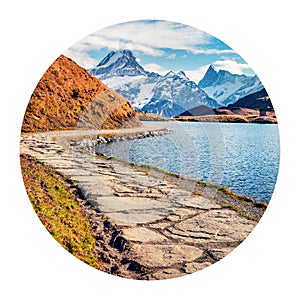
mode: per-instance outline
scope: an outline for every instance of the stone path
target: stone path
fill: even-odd
[[[57,136],[54,132],[45,134],[26,134],[21,137],[21,153],[28,154],[53,167],[59,172],[72,180],[80,189],[83,196],[88,202],[94,218],[94,229],[99,232],[99,244],[103,249],[104,264],[111,266],[111,272],[121,276],[139,279],[162,279],[176,277],[195,272],[204,268],[224,257],[245,239],[257,223],[247,219],[231,209],[223,207],[209,199],[195,194],[183,188],[178,184],[169,182],[156,176],[151,176],[126,163],[103,157],[96,157],[79,147],[67,146],[72,134],[68,132],[60,132]],[[112,268],[113,258],[118,265]],[[106,252],[115,254],[109,256]]]

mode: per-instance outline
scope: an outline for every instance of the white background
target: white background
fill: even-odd
[[[0,299],[7,299],[121,299],[160,299],[164,297],[175,299],[205,298],[212,299],[299,299],[299,210],[299,146],[298,140],[299,93],[299,34],[297,30],[299,23],[297,1],[256,1],[212,1],[159,1],[155,0],[73,1],[56,0],[48,1],[10,1],[1,1],[0,7],[1,37],[1,117],[1,160],[0,275]],[[271,204],[255,229],[243,243],[223,260],[200,272],[177,279],[152,282],[137,281],[119,278],[94,270],[72,256],[56,243],[45,230],[32,209],[23,186],[19,165],[19,135],[22,119],[30,96],[38,81],[49,66],[63,51],[85,36],[97,30],[113,24],[140,19],[160,19],[184,23],[205,31],[226,43],[245,59],[261,79],[271,98],[278,117],[281,141],[281,159],[279,176]]]

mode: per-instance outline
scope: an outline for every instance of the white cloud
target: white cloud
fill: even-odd
[[[148,63],[150,64],[147,64],[143,66],[145,70],[152,72],[153,72],[157,73],[161,75],[165,75],[165,74],[170,71],[157,64],[153,63]]]
[[[212,43],[212,37],[204,32],[195,28],[188,26],[182,24],[164,21],[133,21],[119,24],[108,27],[98,31],[86,37],[67,50],[64,54],[73,59],[79,64],[85,68],[90,68],[95,66],[99,62],[89,56],[88,52],[92,50],[97,50],[103,48],[107,48],[112,50],[119,49],[126,49],[135,51],[139,51],[147,55],[155,57],[164,57],[167,59],[174,59],[177,55],[163,50],[165,48],[183,50],[189,51],[194,54],[204,54],[208,55],[215,54],[229,54],[235,52],[230,49],[208,49],[204,46]],[[230,60],[222,60],[215,62],[216,67],[224,68],[234,73],[239,74],[247,69],[247,65],[243,65]],[[195,70],[188,70],[184,72],[193,80],[198,79],[204,76],[205,70],[209,66],[203,66]],[[155,72],[162,73],[162,67],[155,64],[149,64],[150,68]]]
[[[184,71],[187,77],[191,80],[197,83],[203,78],[209,66],[210,65],[204,65],[206,66],[202,66],[197,69],[193,70],[186,70]]]
[[[239,63],[233,60],[218,60],[220,61],[216,61],[212,64],[219,70],[226,70],[234,74],[248,74],[253,73],[252,69],[250,68],[248,64],[244,63]]]
[[[165,56],[170,59],[175,58],[176,54],[167,54],[161,48],[167,48],[185,50],[195,53],[205,53],[210,54],[212,50],[207,50],[199,49],[199,45],[209,44],[211,36],[202,31],[192,27],[177,23],[162,21],[133,21],[119,24],[108,27],[98,31],[86,37],[71,47],[71,48],[64,53],[75,60],[83,66],[90,67],[92,62],[87,53],[88,51],[102,48],[117,49],[125,49],[139,51],[154,57],[160,57]]]
[[[169,55],[165,58],[170,59],[175,59],[176,58],[176,54],[174,53]]]
[[[86,69],[88,69],[96,66],[99,62],[99,61],[92,58],[85,52],[83,51],[77,51],[77,49],[75,50],[72,48],[70,48],[62,54],[70,58],[76,62],[79,65]]]
[[[168,48],[186,50],[193,52],[197,50],[197,45],[202,44],[207,44],[210,39],[209,35],[195,28],[188,26],[182,24],[164,21],[139,21],[137,22],[131,22],[115,25],[101,30],[95,33],[95,36],[98,36],[107,39],[121,40],[127,43],[133,43],[136,45],[142,45],[146,47],[157,49],[158,48]]]

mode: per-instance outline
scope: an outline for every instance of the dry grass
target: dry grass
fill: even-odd
[[[266,123],[274,124],[278,123],[276,117],[267,116],[263,117],[260,117],[256,115],[249,115],[245,116],[232,114],[233,115],[227,114],[223,114],[225,115],[217,115],[195,116],[183,116],[174,118],[173,120],[181,121],[198,122],[218,122],[239,123],[259,123],[264,124]]]
[[[74,129],[78,127],[83,127],[97,129],[113,129],[128,126],[136,126],[141,124],[136,116],[136,111],[127,100],[109,88],[98,79],[90,75],[87,71],[65,56],[61,55],[47,70],[38,83],[30,98],[24,118],[22,128],[22,132],[36,132],[69,129]]]
[[[225,114],[227,115],[215,115],[195,116],[186,116],[178,117],[174,118],[175,120],[180,121],[201,122],[224,122],[243,123],[248,123],[248,121],[246,117],[238,115],[229,115]]]
[[[76,196],[65,183],[63,177],[57,174],[53,168],[46,166],[29,156],[21,155],[21,165],[24,183],[27,191],[28,196],[34,209],[44,226],[55,239],[67,250],[76,257],[95,268],[101,269],[101,265],[97,256],[95,249],[96,242],[89,221],[84,215],[76,199]]]
[[[140,120],[143,121],[168,121],[173,119],[171,118],[166,117],[156,114],[150,113],[138,112],[137,114]]]

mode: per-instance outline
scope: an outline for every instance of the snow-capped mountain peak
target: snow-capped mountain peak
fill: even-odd
[[[212,65],[210,65],[208,69],[205,74],[205,75],[202,79],[198,84],[199,87],[204,88],[208,86],[211,86],[212,83],[216,82],[216,81],[218,77],[218,72],[216,68]]]
[[[209,68],[213,71],[217,73],[218,73],[219,69],[220,68],[218,68],[213,64],[211,64]]]
[[[175,116],[192,107],[203,104],[212,107],[220,107],[219,103],[208,96],[203,90],[198,87],[196,83],[188,79],[183,71],[177,73],[170,71],[163,76],[156,73],[146,71],[136,60],[131,51],[127,50],[111,51],[95,68],[88,70],[91,74],[97,77],[107,85],[115,90],[131,101],[132,105],[139,110],[151,112],[170,117]]]
[[[202,89],[212,98],[216,100],[223,105],[227,105],[235,102],[239,99],[260,90],[264,87],[257,76],[249,76],[237,74],[233,74],[226,70],[219,69],[212,65],[211,64],[202,80],[198,83],[198,87]]]
[[[176,75],[182,79],[187,80],[189,80],[185,73],[183,71],[179,71],[179,73],[178,71]]]
[[[117,52],[113,51],[112,51],[97,65],[97,67],[102,68],[106,68],[110,66],[116,62],[117,60],[123,56],[123,53],[120,51]]]
[[[171,71],[167,72],[164,76],[166,78],[174,78],[172,77],[176,76],[175,72]]]
[[[89,70],[90,73],[95,76],[103,78],[110,78],[114,76],[129,76],[146,75],[148,72],[145,71],[142,66],[137,63],[136,59],[133,54],[130,50],[120,50],[116,51],[111,51],[96,67]]]

